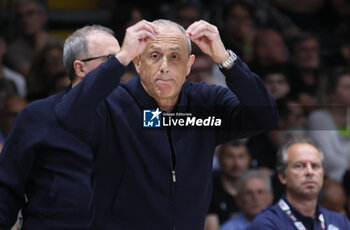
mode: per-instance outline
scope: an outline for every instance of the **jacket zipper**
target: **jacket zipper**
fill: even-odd
[[[174,148],[173,143],[171,137],[171,133],[170,126],[167,130],[168,139],[170,146],[171,151],[170,158],[171,174],[173,184],[174,183],[176,183],[176,169],[175,171],[176,163],[176,157]]]
[[[170,147],[171,152],[170,157],[171,175],[172,184],[171,185],[171,201],[172,207],[174,204],[174,195],[175,191],[176,175],[176,169],[175,171],[176,163],[176,156],[175,151],[172,140],[171,135],[171,131],[170,126],[167,130],[167,134]],[[175,230],[175,213],[174,213],[173,214],[173,223],[172,230]],[[174,209],[173,211],[174,212]]]

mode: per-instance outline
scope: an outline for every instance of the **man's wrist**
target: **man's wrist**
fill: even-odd
[[[127,54],[122,51],[118,52],[115,56],[122,65],[127,66],[128,66],[128,65],[131,61],[129,57],[128,58]]]
[[[227,52],[229,55],[227,59],[221,63],[218,63],[218,66],[222,69],[230,69],[233,65],[237,58],[237,55],[231,50],[227,50]]]

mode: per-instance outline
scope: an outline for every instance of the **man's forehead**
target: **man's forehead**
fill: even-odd
[[[288,155],[289,161],[305,161],[309,160],[318,161],[318,160],[322,161],[321,153],[319,151],[316,147],[307,143],[299,143],[301,144],[297,144],[291,145],[288,149]]]
[[[247,151],[246,147],[243,145],[237,146],[233,146],[229,145],[231,146],[227,146],[225,150],[226,151],[232,153],[246,153]]]
[[[187,41],[184,34],[183,34],[181,30],[175,26],[171,25],[166,27],[165,25],[156,25],[159,26],[159,33],[156,37],[156,40],[154,40],[150,41],[148,45],[148,49],[161,49],[165,45],[169,47],[169,49],[178,50],[184,50],[184,51],[188,49],[187,45]]]

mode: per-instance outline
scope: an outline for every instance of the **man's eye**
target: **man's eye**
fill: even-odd
[[[159,58],[159,55],[155,53],[154,53],[152,54],[151,55],[152,59],[156,59]]]
[[[174,54],[175,55],[172,55],[173,60],[174,59],[177,59],[178,57],[178,56]]]
[[[321,167],[321,165],[319,164],[313,164],[312,167],[314,169],[320,169]]]

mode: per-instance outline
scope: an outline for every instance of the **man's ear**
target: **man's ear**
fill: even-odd
[[[281,183],[284,185],[286,184],[286,177],[285,173],[279,172],[278,173],[278,177]]]
[[[138,74],[140,74],[140,64],[141,60],[140,56],[136,56],[133,60],[133,63]]]
[[[187,69],[186,76],[188,76],[191,70],[191,66],[192,66],[195,60],[195,55],[191,54],[193,55],[190,55],[190,56],[187,63]]]
[[[75,71],[76,77],[81,78],[83,78],[86,74],[84,68],[84,63],[79,60],[75,60],[73,63],[73,66]]]

